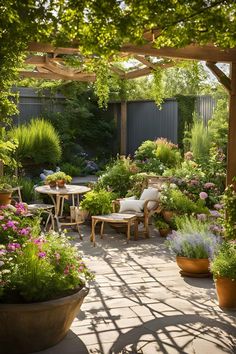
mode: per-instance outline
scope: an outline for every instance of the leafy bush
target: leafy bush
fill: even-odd
[[[224,235],[227,239],[231,239],[235,240],[236,238],[236,226],[235,228],[236,220],[236,193],[233,185],[230,185],[226,187],[224,194],[222,198],[223,206],[224,213],[221,221],[224,231]]]
[[[160,160],[155,157],[156,158],[152,158],[144,160],[135,160],[135,162],[137,166],[141,172],[150,174],[153,173],[158,175],[162,175],[163,171],[164,171],[165,167],[160,161]]]
[[[143,188],[145,184],[146,179],[147,181],[147,176],[150,176],[145,173],[139,173],[132,175],[130,178],[130,180],[132,187],[128,192],[126,196],[128,197],[131,196],[135,196],[138,198],[139,198],[142,192]]]
[[[67,163],[64,163],[60,166],[63,171],[67,174],[73,177],[76,177],[81,175],[82,173],[82,169],[78,166],[65,162]]]
[[[138,171],[137,166],[128,158],[117,158],[115,161],[107,165],[105,172],[98,180],[97,187],[95,188],[99,189],[103,188],[116,193],[120,197],[124,197],[132,186],[130,178],[133,175]]]
[[[1,217],[0,228],[1,232],[0,257],[0,303],[19,303],[45,301],[55,298],[62,297],[70,294],[82,287],[86,279],[91,279],[93,276],[86,267],[76,247],[72,247],[65,236],[54,233],[40,236],[38,225],[38,219],[28,219],[23,215],[26,211],[21,204],[15,209],[2,209],[0,212]]]
[[[109,214],[112,210],[112,206],[113,194],[103,189],[97,191],[94,190],[87,193],[80,204],[81,208],[88,211],[92,216],[95,215],[100,215]]]
[[[207,226],[200,227],[194,218],[188,219],[187,218],[184,220],[182,220],[181,227],[179,231],[174,231],[171,235],[167,237],[167,241],[166,243],[168,247],[176,256],[180,256],[184,257],[201,259],[202,258],[212,258],[218,247],[222,239],[210,232]]]
[[[34,184],[35,185],[34,181],[32,181],[32,179],[25,177],[19,177],[17,180],[17,185],[22,187],[21,191],[22,199],[23,201],[28,203],[33,201],[35,198]]]
[[[164,171],[163,176],[170,177],[175,176],[173,177],[180,178],[192,179],[199,178],[203,178],[205,177],[205,173],[199,165],[195,162],[190,160],[191,161],[183,161],[181,165],[179,167],[175,168],[168,169]]]
[[[221,245],[221,246],[211,263],[210,269],[213,274],[214,278],[220,277],[224,277],[236,280],[236,243],[226,242]]]
[[[157,147],[156,150],[156,156],[165,166],[170,167],[176,166],[180,161],[181,160],[181,156],[179,150],[178,152],[177,146],[173,144],[165,139],[161,138],[163,139],[157,139],[156,142]]]
[[[59,137],[56,131],[50,122],[46,121],[42,119],[33,119],[29,124],[20,126],[15,128],[9,133],[11,137],[15,138],[18,142],[18,146],[16,152],[18,161],[22,162],[23,165],[29,161],[36,164],[49,164],[47,163],[56,164],[60,160],[61,156],[61,149]]]
[[[143,160],[155,158],[156,156],[155,152],[157,147],[155,142],[150,140],[146,140],[148,141],[144,141],[135,152],[135,159],[139,160]]]

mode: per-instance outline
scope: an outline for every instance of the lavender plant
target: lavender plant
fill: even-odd
[[[200,259],[205,258],[212,258],[219,246],[221,242],[221,238],[211,232],[209,228],[209,224],[203,223],[201,227],[201,221],[197,221],[193,218],[186,218],[185,221],[183,219],[181,225],[181,229],[177,231],[173,231],[171,235],[167,237],[166,243],[168,248],[177,256]]]

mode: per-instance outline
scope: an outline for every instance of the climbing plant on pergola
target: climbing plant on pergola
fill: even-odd
[[[172,60],[203,60],[229,94],[229,128],[228,141],[227,184],[231,183],[233,178],[236,174],[236,151],[235,147],[236,135],[236,6],[235,0],[188,0],[184,1],[174,0],[159,1],[155,0],[104,0],[82,1],[67,0],[35,1],[31,0],[24,4],[18,3],[12,14],[18,15],[17,24],[23,24],[18,33],[18,41],[20,33],[26,43],[21,49],[27,50],[31,53],[42,53],[38,55],[28,56],[25,61],[37,68],[31,72],[21,71],[22,76],[38,77],[50,79],[64,79],[86,81],[94,81],[96,78],[94,73],[64,67],[61,55],[79,53],[106,61],[110,69],[115,72],[122,78],[133,78],[151,73],[169,65],[173,65]],[[113,56],[119,54],[121,57],[133,55],[144,67],[126,72],[112,63]],[[12,39],[12,43],[8,43],[8,52],[11,45],[14,52],[14,20],[10,17],[7,26],[12,32],[12,36],[7,36],[8,40]],[[216,63],[230,63],[230,76],[228,77],[220,70]],[[126,127],[126,111],[124,103],[122,109],[122,128]],[[15,7],[10,1],[6,1],[5,10]],[[149,57],[163,58],[159,63],[152,61]],[[28,8],[30,20],[23,16]],[[7,32],[3,32],[2,41]],[[125,151],[125,139],[122,145]],[[35,22],[31,21],[35,16]]]

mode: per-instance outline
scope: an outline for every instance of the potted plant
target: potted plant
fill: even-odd
[[[199,221],[193,218],[184,217],[176,220],[176,223],[178,231],[173,231],[172,234],[167,237],[167,246],[176,256],[176,262],[181,269],[180,274],[187,276],[199,277],[202,276],[209,276],[209,269],[210,265],[209,260],[217,249],[221,241],[220,236],[217,236],[210,231],[210,225],[206,222]]]
[[[211,267],[210,268],[214,278],[215,282],[218,299],[220,307],[225,308],[236,309],[236,245],[235,241],[233,242],[226,242],[222,244],[222,245],[213,259],[211,263]]]
[[[155,218],[154,224],[155,226],[158,230],[160,234],[160,236],[165,237],[169,234],[171,230],[169,224],[167,223],[162,219],[159,216]]]
[[[101,189],[97,191],[93,190],[87,193],[86,194],[80,204],[81,209],[84,210],[88,211],[91,216],[96,215],[103,215],[108,214],[112,211],[112,207],[113,193],[107,191],[103,189]]]
[[[45,181],[50,185],[50,187],[54,188],[57,186],[60,188],[64,188],[66,183],[70,183],[72,179],[72,177],[68,175],[61,171],[54,173],[47,176]]]
[[[71,245],[65,236],[54,233],[40,234],[38,218],[28,218],[23,214],[27,213],[22,204],[18,204],[16,208],[2,208],[0,212],[1,216],[0,223],[1,242],[0,247],[0,346],[4,353],[12,354],[29,353],[42,350],[54,345],[64,338],[84,299],[89,291],[85,281],[93,277],[85,265],[76,248]]]
[[[7,205],[11,203],[12,187],[10,184],[3,182],[4,183],[0,183],[0,205]]]
[[[190,215],[194,213],[209,213],[208,208],[205,207],[204,202],[199,199],[197,202],[194,202],[183,193],[179,190],[177,186],[171,183],[170,187],[164,189],[161,194],[161,205],[163,209],[162,214],[166,222],[170,222],[176,214],[185,214]]]

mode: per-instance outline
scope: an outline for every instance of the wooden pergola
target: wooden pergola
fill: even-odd
[[[229,95],[229,119],[228,142],[227,165],[227,178],[226,183],[230,185],[234,176],[236,176],[236,48],[223,49],[210,44],[202,46],[196,44],[192,44],[182,48],[172,48],[166,47],[159,49],[155,48],[153,42],[156,33],[154,31],[143,34],[147,44],[142,45],[124,44],[120,50],[120,55],[121,59],[132,57],[142,64],[142,68],[126,71],[119,68],[111,60],[110,69],[124,79],[132,79],[150,74],[158,68],[166,68],[175,65],[175,60],[192,60],[205,61],[207,66],[225,88]],[[30,43],[28,47],[29,55],[25,62],[34,66],[34,71],[20,71],[21,77],[30,77],[38,79],[51,79],[72,80],[92,82],[96,80],[96,75],[93,73],[88,73],[77,69],[69,68],[64,63],[63,54],[76,54],[80,55],[79,48],[70,48],[56,47],[50,44],[40,43]],[[126,154],[126,135],[127,115],[126,102],[121,102],[121,154]],[[229,77],[215,64],[224,63],[230,64],[230,73]],[[151,61],[149,57],[153,57],[158,58],[158,61]]]

